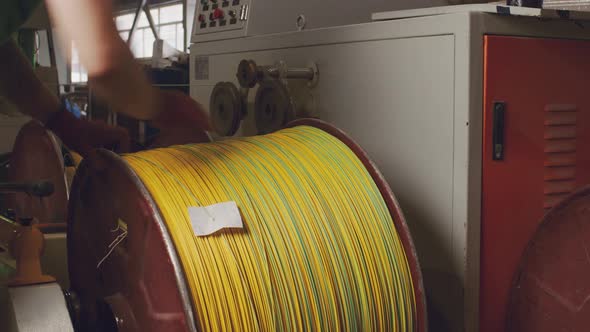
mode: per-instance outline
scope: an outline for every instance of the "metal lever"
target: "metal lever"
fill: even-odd
[[[0,183],[0,194],[15,193],[26,193],[32,196],[41,197],[45,197],[49,196],[53,193],[55,188],[52,182],[48,181],[38,181],[36,182],[31,182],[9,183]]]
[[[313,68],[289,68],[286,63],[281,61],[274,65],[275,66],[263,67],[263,68],[269,76],[278,79],[304,79],[310,81],[314,79],[316,72]]]

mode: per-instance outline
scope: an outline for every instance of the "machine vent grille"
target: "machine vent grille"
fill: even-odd
[[[563,199],[575,190],[576,160],[576,146],[577,130],[576,126],[577,116],[577,107],[574,105],[547,105],[545,108],[545,127],[544,136],[545,140],[544,179],[544,209],[550,209],[556,205]]]

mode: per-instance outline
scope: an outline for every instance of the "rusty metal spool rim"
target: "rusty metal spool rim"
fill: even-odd
[[[193,310],[194,306],[188,285],[185,277],[185,273],[177,254],[176,248],[173,242],[166,224],[163,219],[158,206],[146,187],[138,176],[124,159],[113,152],[109,151],[105,151],[113,156],[113,159],[123,164],[122,168],[126,169],[129,175],[140,190],[142,194],[148,201],[151,207],[155,212],[153,216],[159,229],[164,236],[165,245],[173,266],[175,276],[177,280],[178,287],[183,303],[184,310],[187,317],[190,332],[196,332],[197,330],[195,323],[194,311]]]
[[[134,184],[139,191],[143,199],[148,202],[152,219],[162,235],[166,251],[171,262],[176,284],[182,303],[183,310],[186,317],[189,332],[197,332],[198,330],[195,324],[195,320],[192,299],[185,276],[184,270],[179,260],[175,245],[171,238],[166,224],[163,219],[160,211],[152,196],[138,176],[128,163],[120,156],[113,152],[105,149],[101,149],[97,151],[96,157],[101,158],[103,162],[110,163],[110,166],[122,171]],[[70,250],[74,249],[70,244],[71,239],[70,237],[72,224],[72,220],[68,220],[68,256]],[[74,216],[73,209],[77,199],[70,200],[69,215]],[[84,169],[90,161],[86,158],[80,166],[80,169]],[[73,186],[77,186],[79,182],[75,178]],[[70,266],[70,276],[72,275]],[[76,178],[79,176],[77,172]]]
[[[82,197],[88,180],[119,179],[110,185],[99,186],[96,197],[118,216],[133,215],[141,220],[141,224],[149,224],[154,230],[141,230],[141,238],[150,238],[150,246],[140,253],[130,253],[144,266],[147,257],[155,251],[162,251],[163,260],[158,263],[157,275],[164,275],[163,284],[160,279],[161,289],[155,288],[156,301],[166,303],[168,309],[177,317],[175,323],[184,322],[184,328],[175,331],[198,331],[195,322],[192,300],[183,268],[179,261],[175,246],[170,236],[157,205],[143,183],[127,162],[114,152],[99,148],[95,154],[81,161],[73,178],[68,209],[67,237],[68,265],[72,293],[79,299],[88,298],[103,301],[101,292],[107,289],[114,289],[125,292],[125,287],[134,287],[125,282],[114,284],[95,280],[93,275],[88,276],[88,271],[100,274],[103,268],[89,268],[83,260],[89,261],[93,259],[91,251],[101,247],[102,235],[91,233],[92,241],[84,241],[86,232],[94,227],[88,224],[93,222],[100,225],[94,228],[104,229],[110,219],[104,220],[87,213],[89,211],[96,212],[100,203],[85,204]],[[125,299],[131,307],[143,308],[141,300],[129,294],[125,294]],[[147,277],[129,268],[129,276],[143,280]],[[120,264],[120,256],[112,259]],[[108,272],[119,273],[110,268],[106,268]],[[90,312],[96,313],[96,308],[89,308]],[[128,204],[117,204],[117,199]],[[137,314],[136,310],[131,309],[132,314]],[[208,139],[212,141],[211,136],[207,133]],[[160,330],[152,327],[152,330]]]
[[[64,169],[63,176],[64,183],[66,184],[66,194],[69,199],[70,189],[65,171],[65,167],[66,168],[62,153],[62,145],[63,145],[56,135],[49,131],[48,132],[49,136],[50,136],[55,148],[58,155],[61,164]]]

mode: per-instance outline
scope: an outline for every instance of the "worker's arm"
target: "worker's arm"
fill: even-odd
[[[116,111],[141,120],[147,120],[155,118],[159,111],[159,94],[154,92],[146,76],[139,65],[134,59],[130,50],[120,37],[113,20],[112,0],[45,0],[49,12],[53,22],[58,30],[61,38],[69,46],[70,40],[75,43],[81,62],[88,72],[89,82],[95,93],[104,100]]]
[[[45,123],[53,113],[59,112],[60,104],[58,98],[37,78],[29,62],[14,41],[12,39],[0,45],[0,95],[16,105],[20,112],[21,112]]]
[[[36,76],[29,62],[12,39],[0,45],[0,95],[15,105],[19,111],[43,123],[50,129],[70,148],[85,156],[94,148],[104,147],[123,152],[127,151],[129,146],[129,136],[124,129],[109,126],[101,122],[91,122],[75,118],[72,114],[62,108],[61,104],[55,93],[51,92]]]
[[[178,143],[203,141],[209,128],[208,116],[199,104],[182,94],[165,92],[153,88],[125,42],[120,38],[113,19],[112,0],[45,0],[52,20],[62,35],[62,39],[74,42],[78,50],[80,61],[88,71],[89,83],[95,92],[117,112],[142,120],[152,120],[152,124],[162,130],[162,136],[167,137],[165,141]]]

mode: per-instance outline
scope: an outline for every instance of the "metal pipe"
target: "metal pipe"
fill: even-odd
[[[264,73],[273,78],[279,78],[280,76],[280,71],[278,67],[266,66],[268,67],[259,66],[257,69],[258,72],[263,74]]]
[[[153,18],[150,12],[150,9],[146,0],[146,2],[144,5],[143,10],[146,16],[150,27],[152,32],[155,39],[156,40],[160,40],[159,35],[154,23]]]
[[[315,75],[314,70],[311,68],[288,68],[285,74],[285,78],[290,79],[300,79],[313,80]]]
[[[310,81],[309,84],[313,84],[317,80],[318,70],[314,63],[310,68],[289,68],[285,62],[281,61],[271,66],[259,66],[252,60],[242,60],[239,65],[236,76],[242,88],[252,88],[266,77],[274,79],[304,79]]]
[[[132,37],[138,22],[139,16],[143,8],[147,2],[147,0],[139,0],[138,2],[138,6],[136,10],[133,22],[128,36],[127,43],[129,45],[131,45]]]
[[[274,66],[267,67],[262,67],[261,71],[265,72],[267,75],[273,78],[296,79],[300,79],[313,80],[315,75],[314,69],[310,68],[281,68]]]

